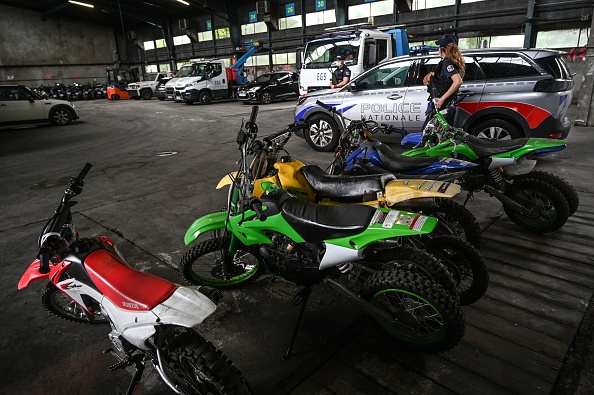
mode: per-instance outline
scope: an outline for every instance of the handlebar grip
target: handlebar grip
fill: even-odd
[[[49,263],[50,258],[51,259],[52,255],[49,251],[45,250],[41,250],[38,254],[38,258],[40,261],[40,265],[39,272],[42,274],[46,274],[50,272]]]
[[[252,125],[253,124],[257,121],[256,120],[259,108],[259,106],[253,106],[252,109],[249,121]]]
[[[250,208],[256,213],[256,217],[261,221],[265,221],[267,219],[267,215],[263,212],[262,208],[262,204],[260,200],[256,198],[254,198],[250,203]]]
[[[324,103],[317,99],[316,104],[329,111],[334,111],[334,109],[333,107],[328,105]]]
[[[86,164],[83,168],[79,174],[76,178],[80,179],[81,180],[85,178],[92,166],[92,164],[88,163],[86,163]]]

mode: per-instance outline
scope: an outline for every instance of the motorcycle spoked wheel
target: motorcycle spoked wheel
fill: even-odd
[[[176,383],[183,393],[191,394],[228,395],[248,395],[252,393],[247,382],[237,367],[219,350],[210,342],[198,334],[191,336],[185,336],[183,341],[171,348],[167,356],[167,368]]]
[[[530,178],[514,179],[514,182],[506,188],[505,195],[524,206],[532,210],[531,214],[525,215],[515,210],[511,207],[504,205],[504,210],[507,216],[517,225],[527,230],[537,233],[545,233],[554,231],[562,227],[566,222],[569,216],[570,209],[569,204],[562,192],[547,182],[538,179]]]
[[[564,179],[554,174],[548,172],[540,171],[532,171],[532,172],[516,177],[516,179],[521,178],[527,178],[538,179],[543,181],[552,185],[560,191],[564,195],[568,202],[569,206],[569,214],[570,216],[574,214],[579,206],[579,196],[575,190],[573,186]]]
[[[383,249],[378,251],[366,260],[373,262],[369,264],[372,268],[376,262],[380,265],[378,269],[382,270],[395,268],[404,272],[409,272],[422,275],[434,281],[439,284],[455,298],[458,298],[456,282],[447,267],[438,259],[429,253],[412,246],[402,246],[402,247]]]
[[[52,283],[48,282],[42,291],[42,305],[50,312],[56,316],[67,320],[79,323],[101,324],[108,322],[107,318],[102,314],[99,304],[92,300],[88,301],[93,305],[93,311],[96,315],[92,319],[87,315],[81,306],[76,303],[70,298],[62,292]]]
[[[482,242],[482,230],[478,222],[472,213],[464,206],[451,199],[438,199],[438,206],[411,210],[438,218],[438,223],[432,234],[439,235],[452,235],[467,241],[476,248],[479,249]]]
[[[427,278],[418,274],[392,269],[378,272],[368,278],[361,288],[361,295],[375,306],[385,312],[392,319],[389,323],[378,321],[383,327],[388,332],[406,347],[425,352],[444,352],[456,346],[460,341],[464,333],[465,325],[464,315],[457,300],[444,290],[442,286]]]
[[[473,247],[470,243],[456,237],[447,235],[434,237],[430,236],[423,241],[427,250],[440,260],[452,275],[457,286],[456,287],[460,300],[460,305],[469,305],[479,300],[485,293],[488,287],[489,278],[487,267],[483,258],[477,249]]]
[[[212,286],[220,288],[228,288],[250,282],[259,277],[264,270],[263,259],[255,248],[238,245],[238,249],[233,258],[232,272],[230,277],[226,278],[223,275],[223,251],[228,248],[230,243],[230,237],[213,237],[203,241],[192,248],[182,257],[179,270],[183,278],[191,284]]]

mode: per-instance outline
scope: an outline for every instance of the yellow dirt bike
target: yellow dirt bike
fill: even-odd
[[[488,272],[483,258],[474,246],[480,246],[481,232],[480,226],[470,211],[460,204],[450,199],[460,193],[460,187],[456,184],[441,181],[413,179],[397,179],[391,174],[353,176],[329,175],[316,165],[305,165],[301,162],[290,157],[284,148],[293,133],[299,128],[308,127],[300,122],[289,125],[285,130],[253,142],[249,151],[254,157],[248,170],[253,181],[253,196],[259,197],[264,194],[263,183],[271,182],[281,187],[292,195],[306,201],[329,205],[349,204],[356,203],[371,206],[418,212],[438,218],[437,226],[431,234],[419,239],[407,238],[407,243],[412,243],[414,247],[427,250],[440,259],[450,272],[456,284],[461,304],[466,305],[478,300],[486,291],[488,284]],[[217,186],[217,190],[231,184],[237,175],[233,173],[223,178]],[[281,152],[287,154],[278,158]]]

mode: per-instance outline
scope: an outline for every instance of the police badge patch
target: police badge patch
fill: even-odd
[[[447,71],[449,72],[453,72],[454,70],[454,66],[452,65],[448,65],[447,67]]]

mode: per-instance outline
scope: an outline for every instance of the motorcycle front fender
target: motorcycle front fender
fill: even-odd
[[[415,133],[410,133],[408,134],[404,137],[403,138],[401,142],[401,146],[411,145],[415,146],[420,143],[423,134],[422,132],[419,132]]]
[[[56,264],[50,262],[49,267],[50,270],[49,273],[43,274],[39,272],[40,263],[39,259],[37,259],[31,263],[29,267],[23,275],[18,284],[18,289],[20,290],[26,288],[31,282],[39,280],[52,280],[60,277],[60,272],[66,270],[69,266],[71,262],[64,260]]]
[[[23,275],[20,280],[18,284],[18,290],[21,290],[27,287],[33,282],[38,280],[42,280],[49,279],[50,273],[42,274],[39,272],[40,262],[38,258],[32,262]]]
[[[220,180],[216,187],[216,189],[220,189],[225,186],[233,184],[232,183],[232,177],[235,178],[237,177],[238,172],[234,172],[229,174],[228,174]]]
[[[184,239],[185,244],[188,245],[195,241],[200,235],[210,231],[221,229],[225,229],[226,225],[227,213],[225,210],[224,212],[220,212],[209,214],[198,219],[194,222],[186,232]]]

